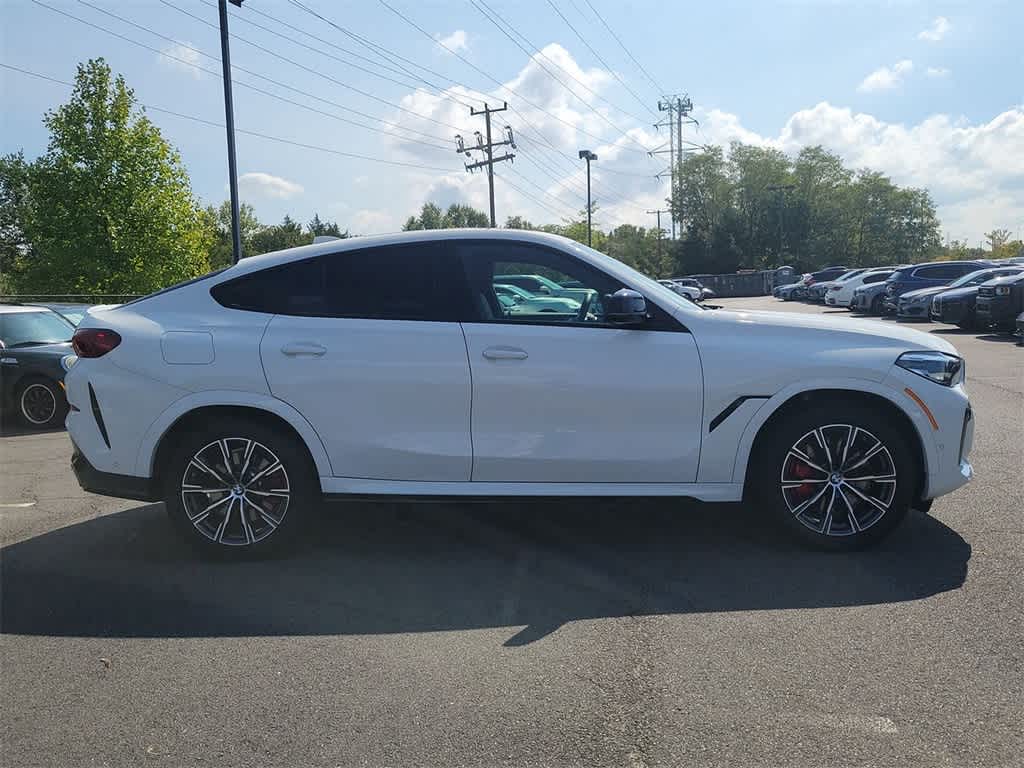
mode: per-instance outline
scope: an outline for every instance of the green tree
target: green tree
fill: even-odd
[[[253,255],[311,244],[314,236],[310,233],[304,232],[301,224],[286,215],[280,224],[261,227],[252,237],[251,252],[247,252],[247,255]]]
[[[1011,233],[1009,229],[995,229],[985,234],[985,238],[988,242],[991,250],[995,252],[1001,249],[1004,245],[1010,241]]]
[[[530,222],[519,215],[507,217],[505,225],[505,228],[511,229],[532,230],[537,228]]]
[[[336,222],[322,221],[316,212],[313,218],[308,224],[308,229],[311,235],[315,236],[331,236],[344,239],[351,236],[347,229],[342,231]]]
[[[402,227],[403,231],[417,230],[440,229],[444,227],[444,215],[440,208],[432,202],[428,202],[423,205],[419,216],[410,216]]]
[[[204,210],[204,220],[210,233],[211,241],[209,260],[212,268],[221,268],[232,264],[233,252],[231,209],[230,201],[223,201],[219,207],[209,206]],[[243,202],[239,208],[239,225],[243,257],[254,255],[253,244],[254,237],[264,227],[259,221],[252,206]]]
[[[28,180],[30,167],[25,161],[22,152],[0,157],[0,293],[6,292],[10,288],[7,284],[9,274],[19,259],[28,257],[30,250],[30,244],[25,235],[23,221],[28,201]]]
[[[75,88],[68,102],[43,118],[51,136],[46,153],[29,167],[26,182],[28,204],[24,208],[21,225],[30,248],[16,258],[12,276],[16,288],[21,292],[74,293],[146,293],[204,273],[209,269],[210,230],[193,197],[187,175],[175,150],[164,140],[156,126],[135,105],[135,97],[121,76],[114,78],[108,65],[100,58],[78,66]]]
[[[423,205],[419,216],[410,216],[402,227],[403,231],[470,227],[479,228],[485,228],[489,226],[490,219],[487,213],[462,204],[452,204],[446,211],[442,212],[441,208],[432,202],[428,202]]]
[[[672,276],[673,266],[666,243],[661,241],[660,232],[655,229],[647,229],[629,224],[623,224],[611,231],[604,240],[602,251],[651,277],[660,278]]]

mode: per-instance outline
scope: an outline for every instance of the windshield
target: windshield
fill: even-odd
[[[59,315],[50,311],[3,313],[0,317],[0,338],[7,348],[69,341],[74,331],[73,326]]]

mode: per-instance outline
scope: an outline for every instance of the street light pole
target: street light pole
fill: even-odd
[[[234,121],[227,7],[227,0],[218,0],[225,110],[225,119],[227,138],[229,182],[232,223],[232,261],[237,264],[242,255],[240,224],[239,201]],[[243,0],[230,0],[232,4],[240,8]]]
[[[592,214],[591,191],[591,181],[590,164],[592,160],[596,161],[599,157],[590,150],[580,150],[578,154],[579,158],[586,160],[587,172],[587,214],[588,236],[588,246],[592,246]]]

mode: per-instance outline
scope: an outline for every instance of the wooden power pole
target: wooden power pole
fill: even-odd
[[[490,228],[496,228],[494,192],[494,176],[493,167],[495,163],[514,160],[515,154],[507,152],[500,157],[494,157],[493,152],[494,148],[504,146],[516,147],[511,127],[506,125],[504,129],[505,140],[492,142],[491,114],[506,111],[508,107],[506,101],[501,108],[490,108],[486,102],[482,110],[477,110],[471,107],[471,116],[485,115],[485,136],[478,131],[474,133],[477,141],[475,146],[466,146],[462,135],[455,135],[457,153],[462,153],[471,159],[473,151],[481,151],[486,156],[482,160],[465,164],[466,170],[472,173],[477,169],[483,167],[487,168],[489,191]]]

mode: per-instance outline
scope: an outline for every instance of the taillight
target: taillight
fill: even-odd
[[[77,356],[81,358],[97,358],[102,356],[114,349],[121,343],[121,337],[117,332],[107,329],[84,328],[76,330],[72,339],[72,346]]]

